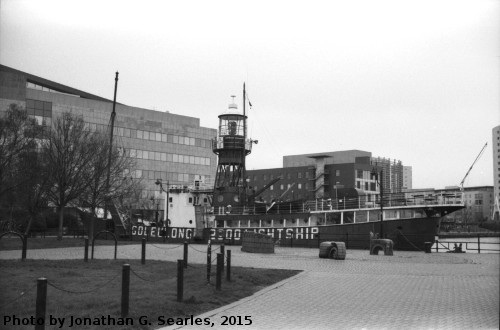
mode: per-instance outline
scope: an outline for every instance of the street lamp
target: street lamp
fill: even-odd
[[[162,179],[157,179],[155,183],[157,185],[160,187],[160,192],[162,192],[166,193],[166,196],[164,206],[164,224],[165,230],[164,241],[166,236],[167,236],[169,223],[168,224],[169,218],[169,181],[167,181],[167,188],[166,190],[163,188]]]
[[[373,167],[371,173],[371,175],[375,177],[376,182],[380,187],[380,209],[381,213],[380,218],[380,238],[384,238],[383,217],[383,201],[384,197],[383,194],[384,194],[382,178],[383,178],[383,169],[380,170],[380,174],[377,169],[379,168]],[[379,178],[379,174],[380,176],[380,181]]]

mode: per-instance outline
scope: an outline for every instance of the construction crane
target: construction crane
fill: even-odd
[[[463,193],[464,187],[464,183],[470,172],[475,164],[479,159],[482,155],[487,146],[488,143],[485,143],[485,144],[476,158],[465,175],[460,184],[460,191],[462,191]]]

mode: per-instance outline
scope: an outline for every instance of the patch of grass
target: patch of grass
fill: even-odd
[[[34,238],[28,238],[27,245],[28,250],[33,249],[67,248],[68,247],[84,247],[85,243],[84,238],[63,237],[63,239],[58,241],[56,237],[38,237]],[[20,238],[16,236],[9,237],[5,236],[0,239],[0,250],[22,250],[22,242]],[[110,239],[103,239],[100,237],[95,240],[95,245],[114,245],[115,241],[109,236]],[[118,245],[142,244],[140,240],[130,241],[118,240]],[[89,240],[89,247],[93,243]]]
[[[195,316],[246,297],[261,289],[298,273],[300,271],[232,267],[231,282],[222,279],[222,290],[217,291],[215,287],[215,273],[211,278],[211,284],[206,283],[206,265],[190,265],[184,272],[184,287],[183,302],[177,302],[177,263],[162,261],[147,261],[146,265],[141,265],[140,260],[93,260],[86,263],[79,260],[27,260],[23,262],[18,260],[0,260],[0,314],[3,322],[5,316],[15,316],[19,318],[35,317],[36,299],[36,280],[42,276],[48,279],[46,315],[66,319],[63,328],[69,328],[70,318],[105,318],[109,316],[117,321],[120,317],[121,306],[122,264],[129,263],[131,268],[130,281],[130,303],[129,316],[134,322],[134,326],[112,325],[103,325],[73,326],[72,329],[152,329],[159,328],[158,317],[171,318]],[[33,325],[15,326],[4,324],[11,329],[34,329]],[[147,318],[151,325],[139,325],[140,316]]]

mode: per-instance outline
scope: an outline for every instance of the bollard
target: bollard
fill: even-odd
[[[437,239],[435,240],[436,244],[436,252],[439,252],[439,240]]]
[[[27,250],[27,236],[23,236],[22,240],[23,244],[22,249],[22,260],[23,262],[26,258]]]
[[[226,279],[227,281],[231,281],[230,275],[231,273],[231,250],[228,250],[227,253],[227,260],[226,275]]]
[[[124,264],[122,270],[122,286],[121,307],[121,317],[124,318],[128,316],[129,310],[129,295],[130,273],[130,264]]]
[[[146,253],[146,239],[144,238],[142,238],[142,243],[141,260],[141,264],[145,265]]]
[[[88,253],[89,243],[89,239],[87,238],[85,238],[84,256],[84,262],[88,262]]]
[[[432,243],[430,242],[424,242],[424,249],[425,253],[431,253],[431,251]]]
[[[225,252],[225,246],[223,243],[220,247],[220,253],[222,254],[223,258],[224,261]],[[224,269],[224,262],[222,264],[222,270],[221,270],[223,273]]]
[[[183,256],[184,260],[184,268],[187,268],[188,262],[188,243],[186,240],[184,243],[184,252]]]
[[[47,278],[39,278],[37,281],[37,286],[36,309],[36,321],[35,330],[44,330],[45,328],[46,301],[47,293]]]
[[[211,263],[211,242],[209,239],[207,247],[207,284],[211,283],[210,282]]]
[[[478,235],[478,253],[480,254],[481,253],[480,242],[480,235]],[[467,245],[466,246],[467,248]]]
[[[216,278],[216,290],[221,290],[221,279],[223,266],[224,260],[224,255],[220,253],[217,254],[217,259]]]
[[[178,302],[182,302],[183,300],[183,285],[184,265],[184,260],[178,259],[177,262],[178,265],[177,270],[177,300]]]

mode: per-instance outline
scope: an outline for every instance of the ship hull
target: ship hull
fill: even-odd
[[[213,228],[207,229],[209,236],[213,243],[221,243],[237,245],[241,245],[242,232],[251,231],[266,234],[273,238],[276,245],[294,247],[318,247],[322,241],[343,241],[348,249],[370,249],[370,233],[380,233],[381,221],[370,222],[311,226],[270,227],[235,227]],[[439,231],[440,217],[424,217],[420,218],[397,219],[382,221],[383,237],[393,240],[395,250],[424,250],[425,242],[433,242]],[[271,215],[260,215],[261,223],[268,223],[274,221],[275,215],[271,220]],[[246,216],[239,216],[240,221],[246,221]],[[297,223],[301,221],[296,218]]]

